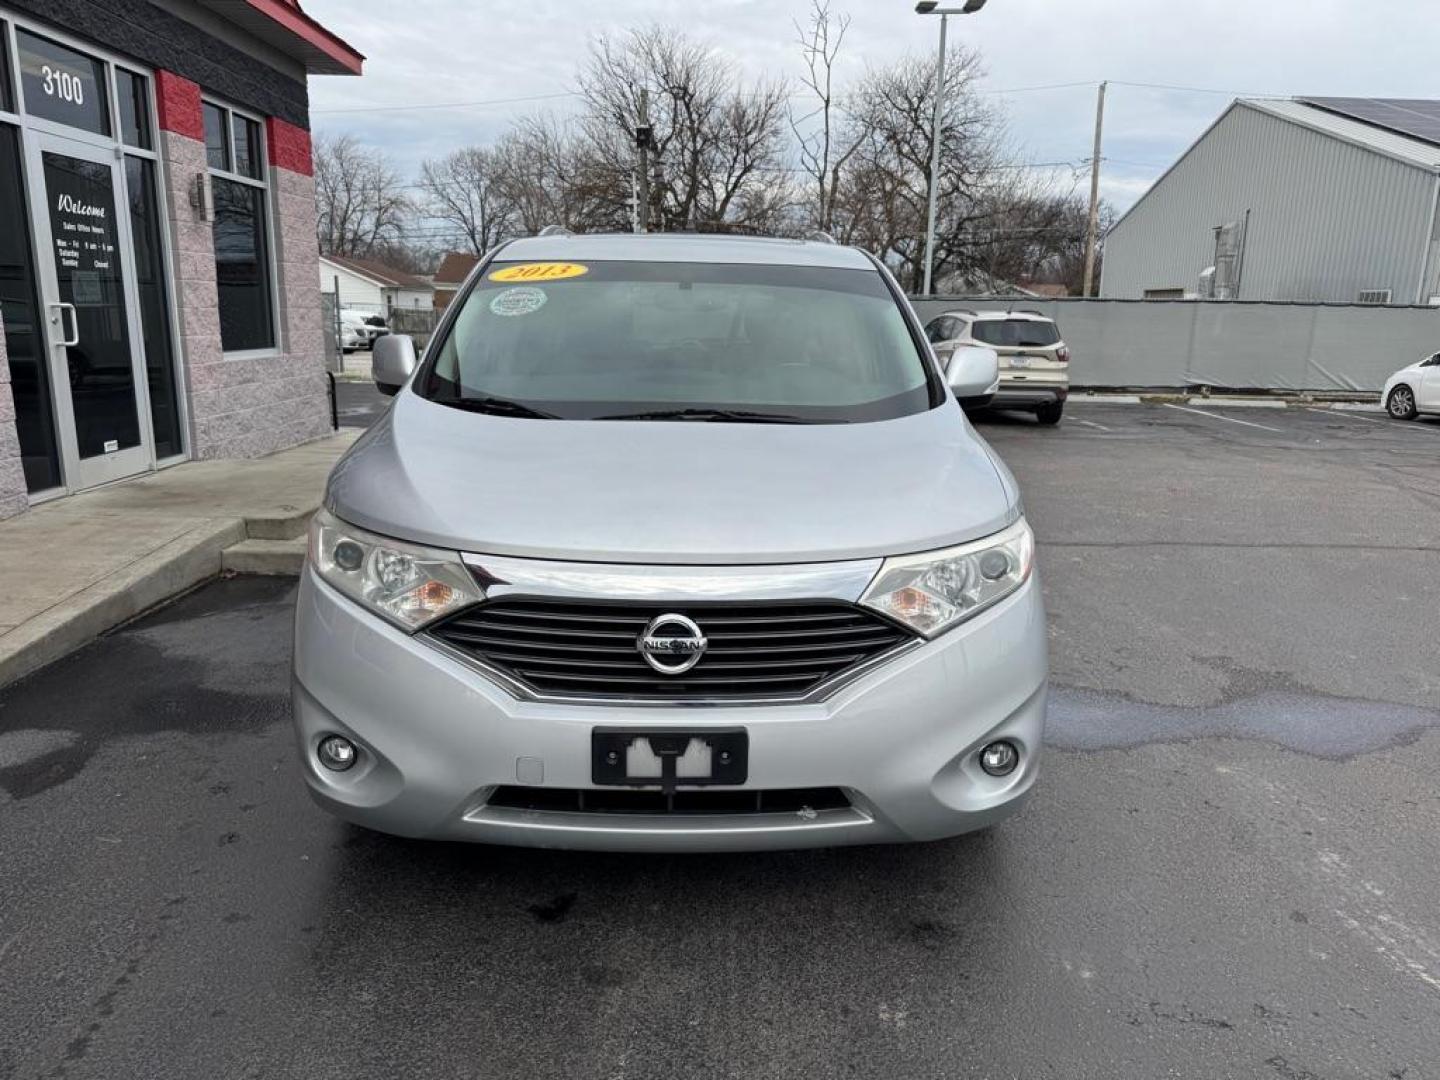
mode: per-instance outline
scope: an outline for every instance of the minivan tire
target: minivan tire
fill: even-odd
[[[1414,393],[1408,385],[1400,384],[1392,389],[1386,401],[1386,408],[1391,417],[1402,420],[1412,420],[1419,414],[1416,407]]]
[[[1038,406],[1036,410],[1037,421],[1044,425],[1057,425],[1062,418],[1063,408],[1063,402],[1053,402]]]

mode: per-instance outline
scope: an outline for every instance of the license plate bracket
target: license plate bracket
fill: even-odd
[[[744,728],[720,728],[659,731],[645,728],[594,728],[592,732],[592,782],[597,785],[647,787],[660,786],[665,792],[673,792],[677,786],[743,785],[748,778],[748,734]]]

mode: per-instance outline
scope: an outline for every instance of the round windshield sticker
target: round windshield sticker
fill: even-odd
[[[507,266],[488,274],[489,280],[503,282],[545,282],[579,277],[589,272],[586,265],[563,262],[540,262]]]
[[[543,290],[531,287],[518,287],[504,290],[495,295],[489,306],[492,313],[501,316],[518,316],[527,315],[539,309],[546,303],[547,297]]]

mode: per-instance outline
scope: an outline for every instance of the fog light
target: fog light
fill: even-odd
[[[321,740],[317,749],[317,755],[322,765],[333,771],[345,771],[354,765],[357,755],[355,744],[342,736],[331,735]]]
[[[1013,743],[1006,741],[998,741],[988,745],[982,749],[979,760],[982,769],[989,775],[998,777],[1007,775],[1014,771],[1019,761],[1019,752]]]

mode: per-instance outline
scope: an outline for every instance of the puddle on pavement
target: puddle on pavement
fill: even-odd
[[[1440,711],[1395,704],[1277,691],[1269,691],[1211,706],[1169,706],[1137,702],[1115,694],[1056,686],[1051,690],[1045,742],[1056,749],[1087,751],[1127,748],[1147,743],[1217,737],[1260,739],[1306,754],[1333,759],[1343,759],[1410,741],[1427,729],[1440,726]]]
[[[0,690],[0,802],[29,798],[59,786],[82,771],[97,750],[113,739],[171,731],[221,738],[264,731],[288,718],[290,640],[294,583],[288,579],[238,578],[213,583]]]

